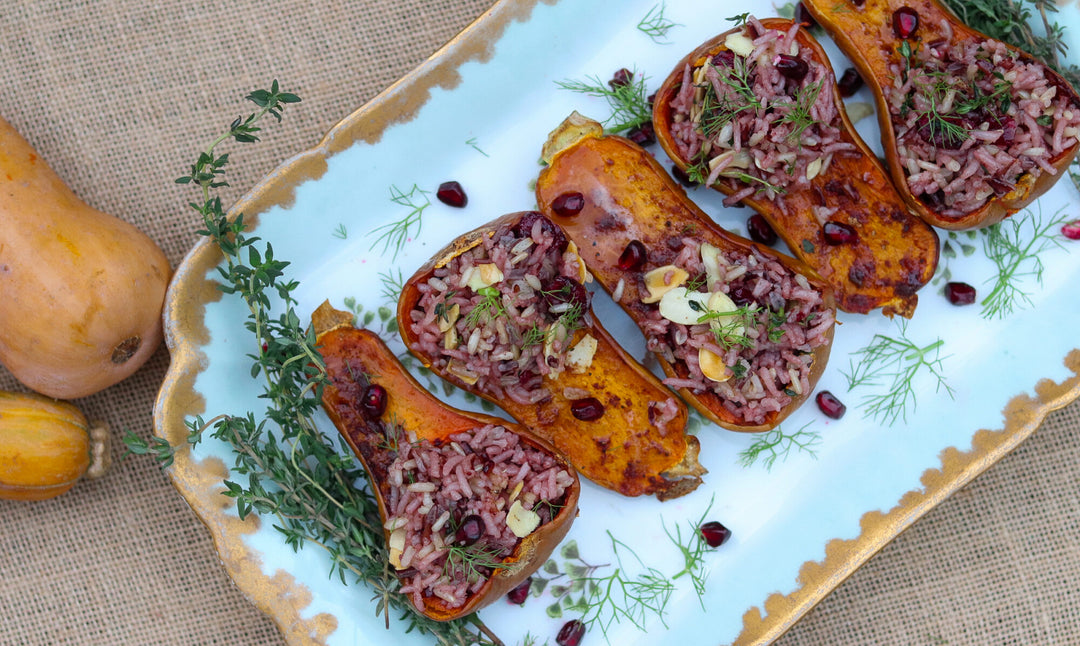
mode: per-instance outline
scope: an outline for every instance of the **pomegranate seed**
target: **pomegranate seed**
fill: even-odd
[[[583,194],[579,192],[568,192],[560,195],[553,201],[551,207],[555,214],[564,217],[570,217],[578,214],[583,208],[585,203]]]
[[[774,245],[777,241],[777,235],[771,226],[761,214],[754,214],[748,218],[747,223],[750,238],[759,243],[769,246]]]
[[[589,397],[587,398],[579,399],[572,402],[571,407],[571,411],[574,417],[583,421],[594,421],[602,417],[605,411],[604,407],[596,397]]]
[[[467,196],[460,184],[456,181],[448,181],[441,184],[438,189],[436,195],[441,202],[450,206],[460,208],[466,206],[467,202]]]
[[[919,25],[918,13],[913,9],[909,7],[901,7],[894,12],[892,18],[892,27],[895,37],[902,39],[908,39],[912,37],[917,30]]]
[[[567,248],[568,244],[565,234],[561,228],[557,226],[542,213],[535,211],[531,211],[524,214],[513,227],[513,232],[518,238],[531,237],[534,226],[537,221],[540,221],[542,232],[551,234],[553,238],[552,246],[562,252]]]
[[[679,183],[685,187],[693,187],[698,185],[698,183],[691,179],[688,174],[676,165],[673,165],[671,169],[671,174]]]
[[[1080,240],[1080,219],[1074,220],[1063,225],[1061,229],[1062,234],[1067,238],[1071,240]]]
[[[627,68],[621,68],[615,72],[612,79],[608,82],[609,86],[613,89],[630,85],[633,79],[633,74]]]
[[[572,278],[561,275],[557,275],[542,284],[541,289],[544,300],[549,308],[565,303],[584,308],[588,303],[588,292],[582,284]]]
[[[716,67],[731,67],[734,65],[735,53],[729,50],[722,50],[713,56],[711,60],[712,64]]]
[[[852,67],[848,67],[843,73],[838,82],[838,88],[840,93],[843,98],[849,98],[855,94],[863,85],[863,81],[857,70]]]
[[[371,384],[365,390],[361,398],[361,408],[367,415],[373,419],[377,419],[382,416],[387,406],[388,396],[387,391],[382,386],[375,384]]]
[[[643,123],[639,126],[632,129],[627,132],[626,137],[640,146],[645,147],[654,144],[656,141],[654,128],[651,121]]]
[[[710,521],[701,525],[699,531],[706,542],[711,548],[719,547],[729,539],[731,535],[731,531],[718,521]]]
[[[831,245],[838,245],[851,243],[855,241],[857,236],[856,231],[848,225],[831,221],[827,221],[823,228],[824,238],[827,243]]]
[[[618,268],[624,271],[636,271],[641,269],[645,264],[647,257],[647,251],[643,243],[637,240],[633,240],[626,245],[617,262]]]
[[[976,291],[974,287],[966,283],[960,282],[948,282],[945,287],[945,295],[951,304],[959,306],[973,304],[976,299]]]
[[[833,419],[839,419],[843,417],[846,412],[846,406],[829,391],[820,391],[815,398],[816,403],[823,414]]]
[[[482,536],[484,532],[484,521],[480,516],[473,514],[463,518],[455,534],[455,542],[460,546],[467,546],[475,544]]]
[[[507,598],[510,604],[523,605],[527,599],[530,591],[532,578],[528,576],[523,582],[507,593]]]
[[[808,64],[800,58],[786,54],[780,54],[775,64],[778,71],[785,77],[791,80],[798,81],[803,79],[809,71]]]
[[[806,8],[804,4],[801,2],[797,4],[795,16],[797,21],[804,24],[809,28],[815,27],[818,24],[814,18]]]
[[[583,622],[576,619],[568,622],[562,626],[556,637],[556,643],[560,646],[578,646],[581,642],[586,630]]]

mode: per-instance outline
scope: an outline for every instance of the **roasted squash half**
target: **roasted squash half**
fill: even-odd
[[[804,263],[729,232],[710,220],[671,178],[650,153],[623,137],[603,135],[602,126],[575,113],[550,135],[542,156],[549,165],[539,175],[536,190],[539,207],[561,226],[580,249],[597,281],[645,332],[647,347],[657,355],[669,385],[677,387],[685,400],[712,421],[730,430],[756,432],[772,429],[808,398],[828,359],[834,326],[835,300],[831,288]]]
[[[911,208],[930,224],[949,229],[971,229],[994,224],[1025,207],[1061,178],[1079,150],[1077,123],[1080,117],[1080,97],[1061,76],[1026,53],[973,30],[936,0],[804,0],[803,4],[852,61],[875,96],[887,164],[895,184]],[[1040,70],[1047,82],[1040,91],[1021,77],[1022,70]],[[925,146],[933,150],[933,158],[905,162],[904,151],[921,150]],[[1024,136],[1044,123],[1051,134],[1040,141]],[[966,190],[977,191],[972,198],[948,202]],[[973,52],[976,56],[967,63],[960,62]]]
[[[324,409],[368,472],[384,524],[390,560],[403,584],[402,589],[421,613],[440,622],[467,615],[505,595],[541,566],[569,530],[577,512],[580,484],[572,466],[548,444],[524,426],[482,414],[457,410],[436,399],[413,378],[374,332],[353,327],[351,313],[338,311],[325,303],[312,315],[313,327],[329,380],[322,393]],[[545,500],[532,491],[537,478],[506,476],[521,469],[516,462],[545,468],[543,475],[558,474],[561,486],[557,495]],[[466,578],[463,592],[442,579]],[[493,534],[487,523],[499,526]],[[498,457],[512,451],[513,457]]]
[[[939,257],[939,242],[935,231],[912,213],[894,187],[888,173],[855,130],[844,108],[831,66],[820,44],[805,30],[784,19],[755,20],[708,40],[683,58],[663,83],[652,106],[657,140],[679,168],[711,181],[710,186],[760,212],[793,252],[834,288],[839,309],[862,314],[879,307],[885,315],[912,316],[917,303],[917,291],[933,277]],[[749,92],[762,86],[779,92],[777,97],[761,102]],[[785,52],[771,58],[769,49],[747,50],[762,41]],[[751,122],[768,133],[762,136],[749,132]]]
[[[438,376],[499,406],[562,451],[585,478],[627,496],[656,495],[662,499],[683,495],[699,486],[704,469],[697,463],[698,440],[685,432],[687,409],[677,396],[617,344],[592,313],[585,282],[592,280],[573,243],[547,218],[535,211],[507,214],[453,241],[406,281],[398,306],[399,330],[408,349]]]

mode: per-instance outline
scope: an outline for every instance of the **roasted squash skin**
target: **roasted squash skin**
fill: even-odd
[[[91,395],[131,375],[152,356],[162,341],[162,306],[172,270],[164,253],[150,238],[129,223],[92,208],[80,200],[9,123],[0,118],[0,338],[0,361],[20,382],[37,392],[60,399],[73,399]]]
[[[847,312],[866,313],[878,308],[887,316],[898,315],[911,318],[917,304],[917,291],[933,278],[939,258],[939,240],[935,231],[912,213],[894,187],[888,173],[855,130],[846,113],[829,60],[820,45],[804,28],[796,36],[801,49],[812,51],[812,58],[829,69],[826,91],[831,93],[842,123],[840,140],[855,146],[859,156],[835,155],[826,170],[809,181],[810,187],[791,189],[783,196],[787,212],[762,195],[743,199],[743,203],[761,213],[796,256],[808,264],[835,289],[838,308]],[[694,69],[725,48],[725,39],[739,27],[708,40],[682,59],[663,83],[653,104],[653,118],[658,142],[679,168],[685,171],[695,160],[681,158],[671,132],[673,113],[671,102],[680,91],[685,65]],[[824,239],[823,226],[812,214],[814,207],[837,210],[828,220],[851,226],[857,234],[856,240],[833,246]],[[722,179],[712,187],[728,195],[744,187],[744,183]],[[791,21],[774,18],[760,21],[765,28],[783,31],[790,29]]]
[[[502,425],[518,434],[524,442],[553,455],[574,477],[554,518],[523,538],[513,552],[503,560],[504,567],[495,570],[484,586],[459,607],[448,607],[445,601],[435,596],[425,596],[423,614],[438,621],[446,621],[468,615],[502,597],[544,564],[558,543],[565,537],[578,513],[580,483],[571,464],[549,445],[524,426],[483,414],[457,410],[438,400],[417,382],[375,333],[353,327],[351,313],[337,311],[325,302],[313,315],[313,328],[317,335],[317,344],[326,366],[328,384],[323,388],[322,402],[326,412],[366,469],[372,482],[382,519],[387,519],[386,499],[388,488],[385,461],[377,455],[386,452],[386,436],[369,423],[359,404],[363,389],[354,376],[361,373],[368,375],[371,383],[381,385],[389,393],[384,418],[395,419],[421,439],[438,442],[454,434],[490,424]]]
[[[108,429],[102,426],[89,424],[81,411],[72,404],[31,393],[0,392],[0,499],[31,501],[52,498],[67,492],[83,477],[100,477],[108,467]]]
[[[992,198],[980,208],[960,217],[950,217],[939,213],[908,191],[907,177],[897,152],[896,132],[882,88],[893,81],[888,66],[901,60],[898,48],[901,42],[889,29],[894,11],[902,7],[908,7],[918,12],[919,26],[914,39],[910,41],[912,47],[950,37],[958,41],[984,41],[990,38],[971,28],[936,0],[866,0],[861,5],[845,0],[804,0],[803,5],[851,60],[874,95],[886,162],[894,183],[910,208],[927,222],[937,227],[953,230],[975,229],[995,224],[1024,208],[1048,190],[1066,171],[1080,148],[1077,142],[1049,163],[1059,171],[1053,175],[1044,172],[1034,179],[1029,175],[1022,175],[1011,192]],[[1080,98],[1063,77],[1047,66],[1046,75],[1059,93],[1068,93],[1076,110],[1080,110]],[[1032,56],[1005,43],[1024,63],[1039,63]]]
[[[685,405],[651,373],[627,353],[588,310],[582,318],[581,334],[589,334],[599,342],[591,364],[583,373],[563,372],[549,387],[551,397],[531,405],[497,400],[443,368],[438,359],[419,350],[411,316],[422,296],[417,286],[432,277],[434,269],[473,246],[480,236],[489,236],[503,224],[516,222],[530,213],[520,212],[505,215],[462,236],[437,253],[406,282],[399,301],[397,316],[400,333],[406,345],[423,364],[444,379],[501,407],[514,418],[548,441],[567,457],[581,475],[602,486],[627,496],[654,495],[663,500],[687,494],[698,486],[705,471],[697,462],[698,443],[696,438],[684,432],[688,414]],[[573,416],[571,407],[574,400],[567,394],[568,390],[585,390],[604,404],[605,412],[598,420],[584,421]],[[649,402],[665,402],[670,400],[677,406],[677,413],[661,432],[652,422]]]
[[[797,260],[729,232],[713,222],[670,177],[652,155],[634,143],[620,136],[603,135],[598,123],[592,122],[575,135],[553,134],[543,156],[549,164],[540,174],[536,188],[537,201],[543,211],[559,224],[578,245],[597,282],[610,294],[629,273],[618,266],[620,255],[632,240],[640,241],[651,255],[667,248],[667,240],[693,236],[724,250],[758,251],[809,279],[809,283],[823,294],[824,308],[835,312],[835,299],[831,290],[809,267]],[[816,349],[809,377],[810,389],[794,398],[785,408],[769,414],[765,424],[745,424],[725,409],[720,398],[712,392],[696,394],[686,388],[679,391],[683,399],[711,421],[732,431],[763,432],[776,426],[805,401],[827,364],[834,326],[827,331],[829,342]],[[651,307],[641,303],[643,292],[637,280],[625,280],[620,305],[640,327]],[[559,217],[551,206],[560,195],[576,191],[584,196],[584,207],[572,217]],[[662,369],[668,377],[685,377],[688,372],[685,364],[673,364],[657,356]],[[573,115],[568,121],[577,121],[581,115]]]

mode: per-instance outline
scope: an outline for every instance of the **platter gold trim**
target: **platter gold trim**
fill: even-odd
[[[200,349],[209,343],[209,333],[204,324],[205,305],[221,298],[215,283],[207,278],[221,260],[220,252],[204,238],[193,247],[178,268],[168,293],[165,311],[166,342],[171,352],[171,363],[158,396],[154,413],[154,433],[177,448],[174,464],[167,470],[172,482],[210,532],[224,568],[241,592],[257,607],[272,618],[289,644],[323,644],[337,626],[337,620],[326,612],[306,619],[300,614],[313,601],[309,590],[283,571],[266,576],[258,553],[248,549],[243,537],[258,530],[259,517],[252,515],[242,522],[232,512],[233,500],[220,494],[229,469],[218,459],[195,460],[187,448],[187,419],[205,413],[205,403],[194,387],[196,376],[206,368],[206,358]],[[803,563],[795,591],[786,595],[775,593],[743,615],[743,628],[735,644],[768,644],[780,636],[887,543],[945,499],[1002,458],[1033,433],[1049,413],[1080,398],[1080,349],[1073,350],[1063,360],[1072,376],[1059,383],[1045,379],[1034,386],[1035,395],[1016,394],[1002,412],[1002,428],[975,432],[969,452],[950,447],[940,452],[940,467],[927,469],[921,477],[922,489],[907,492],[888,513],[873,511],[862,515],[860,536],[849,540],[835,539],[827,543],[824,560]],[[459,68],[469,61],[486,62],[492,56],[494,44],[513,21],[526,21],[538,4],[552,4],[557,0],[501,0],[426,61],[331,129],[317,146],[281,164],[232,207],[230,214],[243,213],[253,225],[258,215],[275,206],[289,206],[296,187],[325,173],[329,157],[358,142],[377,143],[389,126],[413,120],[436,88],[451,89],[460,84]]]

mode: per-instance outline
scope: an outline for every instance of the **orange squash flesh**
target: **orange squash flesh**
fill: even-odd
[[[586,135],[565,138],[553,133],[550,158],[545,150],[549,165],[540,174],[536,188],[538,204],[576,243],[599,284],[610,293],[615,291],[620,280],[624,282],[620,305],[640,326],[653,306],[641,303],[642,292],[637,280],[625,280],[631,274],[618,266],[620,256],[631,241],[638,240],[649,250],[665,248],[667,239],[692,236],[719,248],[747,253],[754,249],[807,278],[811,286],[823,293],[824,309],[835,311],[835,300],[831,290],[811,269],[799,261],[729,232],[713,222],[668,175],[651,154],[627,139],[616,136],[601,136],[599,124],[585,129]],[[809,378],[811,389],[795,397],[783,410],[770,413],[764,424],[746,424],[725,408],[720,397],[712,392],[695,393],[685,388],[679,391],[684,400],[713,422],[732,431],[759,432],[773,428],[805,401],[826,365],[831,347],[832,331],[830,327],[827,343],[816,350]],[[559,217],[551,206],[559,196],[570,192],[580,192],[584,199],[584,208],[571,217]],[[663,370],[669,377],[686,377],[689,371],[683,362],[673,364],[657,356]]]
[[[812,58],[828,69],[827,84],[821,91],[832,93],[841,120],[840,141],[854,145],[859,156],[834,155],[827,169],[811,179],[807,187],[790,186],[783,197],[787,210],[760,194],[741,200],[763,216],[798,258],[809,264],[835,290],[838,308],[847,312],[866,313],[879,307],[886,316],[897,314],[910,318],[917,304],[917,291],[933,277],[939,258],[939,240],[934,230],[913,214],[895,188],[887,172],[855,130],[845,111],[829,60],[818,42],[804,29],[796,37],[801,49],[812,52]],[[681,89],[684,67],[696,69],[725,48],[727,35],[741,31],[741,26],[708,40],[682,59],[663,83],[654,100],[653,121],[658,142],[679,168],[684,171],[698,160],[681,158],[671,130],[674,111],[670,105]],[[855,241],[834,246],[824,241],[823,226],[812,214],[815,207],[837,210],[829,219],[852,227],[858,233]],[[730,196],[746,186],[736,179],[722,178],[712,187]],[[792,25],[791,20],[765,19],[760,22],[766,28],[786,32]]]
[[[436,443],[445,442],[449,436],[491,424],[503,426],[520,436],[522,442],[552,455],[574,478],[553,518],[522,539],[482,587],[458,607],[451,607],[440,597],[425,595],[423,614],[438,621],[455,619],[469,614],[505,595],[544,563],[569,530],[577,514],[580,483],[572,466],[546,442],[538,438],[526,427],[487,415],[457,410],[438,400],[418,383],[374,332],[353,327],[351,314],[335,310],[325,302],[312,316],[319,349],[325,362],[329,382],[323,390],[323,405],[328,415],[364,466],[372,482],[382,519],[387,519],[386,499],[389,489],[386,467],[389,461],[386,437],[378,426],[370,424],[360,405],[363,386],[355,376],[363,373],[389,393],[383,419],[396,419],[404,429],[415,433],[418,439]],[[390,531],[384,530],[388,541]]]
[[[1034,178],[1029,174],[1021,175],[1012,191],[989,199],[982,207],[959,217],[952,217],[939,213],[907,190],[907,174],[897,153],[896,132],[882,88],[892,84],[893,76],[888,67],[903,60],[898,50],[901,42],[891,31],[892,14],[901,7],[909,7],[918,13],[918,30],[908,44],[913,48],[937,41],[980,42],[991,40],[986,35],[969,27],[937,0],[867,0],[860,4],[845,0],[805,0],[803,4],[849,58],[874,94],[886,161],[894,183],[910,208],[927,222],[935,226],[955,230],[979,228],[997,223],[1022,209],[1048,190],[1066,171],[1080,148],[1077,142],[1048,162],[1058,170],[1056,174],[1042,173]],[[1075,110],[1080,110],[1080,98],[1063,77],[1046,66],[1046,76],[1059,93],[1068,93]],[[1032,56],[1006,44],[1024,63],[1039,63]]]
[[[406,345],[418,359],[440,377],[501,407],[514,418],[548,441],[567,457],[581,475],[600,485],[627,496],[654,495],[666,499],[687,494],[698,486],[705,471],[697,462],[698,442],[693,436],[685,434],[687,411],[685,405],[650,372],[636,361],[618,344],[589,311],[581,318],[583,326],[578,335],[588,334],[597,340],[598,347],[588,368],[579,374],[566,369],[556,379],[544,378],[550,397],[535,404],[521,404],[507,399],[499,400],[449,371],[444,360],[424,353],[417,345],[418,335],[413,329],[412,315],[422,296],[417,286],[428,281],[435,269],[469,248],[482,236],[490,235],[502,225],[517,222],[526,213],[510,213],[460,237],[438,253],[404,284],[397,314],[400,332]],[[598,420],[584,421],[574,416],[571,407],[574,399],[568,393],[584,390],[604,404],[605,412]],[[654,425],[650,411],[651,402],[676,402],[678,414],[661,429]]]

